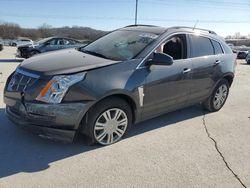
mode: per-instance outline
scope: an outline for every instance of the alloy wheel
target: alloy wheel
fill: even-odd
[[[128,118],[125,112],[122,110],[118,108],[113,108],[105,111],[98,117],[95,123],[94,130],[94,136],[97,142],[98,141],[100,144],[105,145],[109,145],[116,142],[120,140],[126,131],[128,124]]]
[[[215,110],[216,109],[220,109],[223,105],[227,97],[228,93],[228,87],[224,84],[222,84],[217,90],[215,94],[213,102]]]

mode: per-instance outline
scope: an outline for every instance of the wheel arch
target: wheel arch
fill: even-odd
[[[231,73],[227,73],[229,74],[225,74],[223,77],[224,80],[225,78],[228,82],[230,87],[231,87],[234,77],[235,76]]]
[[[123,100],[131,107],[132,115],[132,124],[134,124],[137,120],[139,118],[138,115],[138,108],[136,103],[134,99],[130,96],[126,94],[122,93],[112,93],[114,94],[107,95],[102,98],[91,105],[86,112],[82,117],[77,128],[77,132],[79,133],[86,134],[87,128],[86,126],[85,126],[88,120],[89,112],[92,109],[99,103],[105,100],[112,98],[118,98]]]
[[[221,77],[221,78],[216,81],[210,91],[208,96],[210,96],[215,88],[222,79],[226,79],[228,81],[229,85],[230,88],[231,86],[234,78],[234,74],[232,73],[227,73],[222,76]]]
[[[137,118],[138,107],[135,101],[132,96],[129,95],[124,93],[114,93],[109,95],[108,95],[102,98],[96,102],[93,106],[94,106],[98,103],[104,100],[111,98],[118,98],[123,100],[128,103],[128,104],[131,108],[133,117],[132,116],[132,121],[133,123],[136,122]]]

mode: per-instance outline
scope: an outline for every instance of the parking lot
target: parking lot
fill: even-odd
[[[5,106],[3,102],[3,91],[6,80],[9,75],[22,60],[14,57],[16,47],[6,47],[0,54],[0,187],[72,187],[228,187],[250,187],[250,85],[250,66],[242,60],[237,62],[236,75],[226,105],[217,113],[207,113],[198,105],[161,116],[135,125],[126,139],[107,147],[95,146],[87,146],[81,139],[71,144],[64,144],[39,138],[18,128],[9,121],[4,114]]]

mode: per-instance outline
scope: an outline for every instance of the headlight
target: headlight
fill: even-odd
[[[82,72],[84,73],[79,73],[71,75],[66,75],[54,76],[45,86],[41,91],[37,97],[36,100],[41,101],[48,103],[60,103],[68,90],[70,86],[84,79],[86,75],[86,72]]]

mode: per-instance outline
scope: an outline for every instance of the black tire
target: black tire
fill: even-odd
[[[226,79],[222,79],[216,86],[213,91],[211,95],[208,98],[203,104],[203,107],[210,112],[215,112],[220,110],[224,105],[227,99],[229,92],[229,84],[227,80]],[[223,87],[225,86],[227,91],[226,95],[222,95],[225,97],[223,101],[223,102],[219,103],[221,104],[217,106],[215,105],[216,95],[219,91],[219,88]]]
[[[35,50],[31,51],[28,55],[28,58],[36,55],[40,53],[41,52],[39,52]]]
[[[97,143],[101,145],[108,145],[112,144],[121,140],[128,132],[131,127],[132,123],[132,110],[129,104],[124,100],[120,98],[116,97],[112,97],[103,100],[93,106],[89,111],[83,122],[82,128],[81,129],[81,133],[85,134],[90,139],[89,143],[92,144]],[[113,142],[113,143],[107,144],[102,143],[97,140],[95,132],[95,128],[97,120],[101,117],[104,112],[111,109],[119,109],[126,113],[127,121],[127,125],[123,135],[119,138],[120,139]],[[114,133],[111,134],[114,135]]]

